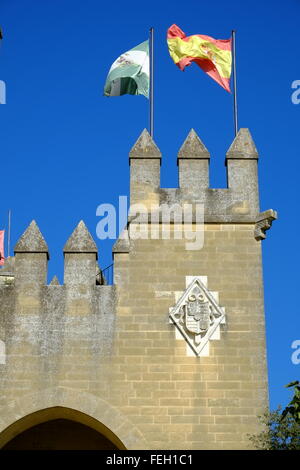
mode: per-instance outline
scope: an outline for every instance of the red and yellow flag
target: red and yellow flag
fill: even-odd
[[[4,230],[3,230],[1,231],[0,232],[0,266],[3,265],[4,265],[4,260],[5,262],[4,257]]]
[[[231,45],[231,39],[225,40],[217,40],[211,37],[204,35],[194,35],[187,37],[185,34],[177,25],[173,24],[168,30],[167,35],[167,41],[170,54],[174,62],[182,71],[189,65],[194,62],[206,73],[227,91],[230,92],[230,82],[232,58]]]

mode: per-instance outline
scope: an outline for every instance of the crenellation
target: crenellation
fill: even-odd
[[[16,288],[29,291],[32,289],[38,289],[46,284],[49,255],[48,247],[35,221],[32,221],[18,241],[14,249],[15,257],[15,270],[14,268],[15,284]]]
[[[131,168],[130,181],[131,204],[143,204],[147,209],[164,204],[171,206],[187,203],[194,204],[203,204],[206,223],[254,223],[259,211],[259,201],[257,168],[258,154],[250,133],[248,129],[240,129],[236,137],[227,152],[225,160],[228,184],[228,188],[209,188],[209,168],[210,154],[194,130],[192,128],[178,153],[177,161],[179,174],[179,188],[160,188],[160,175],[161,153],[148,132],[144,130],[130,153],[130,164]],[[133,221],[129,216],[129,222]]]
[[[80,221],[79,223],[64,246],[64,284],[68,286],[77,286],[81,285],[86,286],[95,286],[96,282],[95,280],[96,276],[96,262],[98,258],[98,249],[93,239],[87,229],[83,221]]]
[[[190,195],[190,198],[193,194],[195,198],[199,197],[202,192],[209,187],[209,166],[210,154],[194,130],[192,128],[178,153],[177,162],[179,173],[179,188],[188,192]]]
[[[142,203],[149,206],[158,202],[157,195],[158,190],[160,187],[160,176],[161,154],[158,148],[146,129],[144,130],[131,150],[129,154],[130,174],[130,204]]]
[[[260,430],[256,415],[263,412],[268,403],[261,248],[261,241],[277,216],[275,211],[260,212],[258,201],[257,164],[258,154],[248,129],[241,129],[227,152],[228,188],[209,188],[209,152],[192,128],[178,154],[179,188],[160,188],[161,152],[145,129],[130,152],[130,176],[131,204],[143,204],[147,210],[154,204],[158,212],[155,224],[161,228],[165,238],[132,239],[130,229],[138,220],[130,215],[127,226],[113,247],[114,263],[114,285],[104,285],[103,273],[98,265],[98,248],[84,222],[80,221],[64,246],[64,280],[61,286],[56,275],[47,286],[48,247],[35,221],[31,223],[16,245],[14,258],[8,258],[0,272],[0,340],[5,340],[6,365],[0,362],[0,448],[17,433],[18,420],[41,413],[51,418],[52,412],[83,413],[91,426],[96,422],[109,440],[113,434],[118,448],[137,449],[245,449],[250,445],[246,434]],[[204,232],[203,244],[195,250],[188,250],[184,238],[175,238],[183,224],[173,215],[167,224],[162,215],[162,204],[168,210],[176,203],[180,208],[187,203],[204,205],[204,220],[198,221],[194,215],[185,227],[189,233],[196,227]],[[149,228],[152,221],[149,213],[143,223],[144,228]]]
[[[226,162],[228,187],[237,193],[242,194],[243,200],[248,201],[250,212],[256,214],[259,212],[259,202],[258,179],[257,166],[258,158],[258,153],[249,130],[245,128],[241,128],[235,138],[226,154]]]

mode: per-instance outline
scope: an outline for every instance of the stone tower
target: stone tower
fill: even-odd
[[[209,189],[209,152],[192,129],[178,153],[179,188],[163,190],[160,186],[161,153],[147,131],[143,131],[130,153],[130,212],[127,226],[114,247],[114,284],[106,285],[97,264],[98,254],[96,244],[82,221],[64,246],[64,282],[61,286],[56,278],[47,286],[48,247],[36,223],[32,222],[15,246],[15,258],[9,258],[0,273],[0,335],[2,350],[0,365],[0,448],[30,448],[34,431],[41,436],[37,448],[57,448],[52,438],[59,428],[80,426],[95,436],[87,440],[80,429],[71,443],[64,440],[63,448],[85,448],[93,442],[94,448],[143,449],[248,449],[250,445],[247,434],[258,431],[257,417],[268,405],[261,243],[276,216],[273,209],[260,213],[257,172],[258,154],[248,129],[241,129],[226,154],[228,189]]]

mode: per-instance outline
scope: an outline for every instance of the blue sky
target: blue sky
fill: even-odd
[[[7,105],[0,105],[1,200],[0,205],[0,228],[6,228],[8,208],[13,210],[12,247],[32,219],[36,220],[50,248],[49,279],[56,273],[62,283],[63,262],[62,247],[81,218],[96,239],[96,207],[102,203],[117,204],[119,195],[129,194],[128,152],[143,129],[148,126],[148,101],[142,96],[126,96],[108,99],[102,96],[105,79],[111,64],[119,55],[147,39],[150,26],[155,27],[155,140],[163,155],[161,185],[165,187],[177,187],[176,155],[191,126],[195,129],[211,153],[211,187],[222,187],[226,185],[224,157],[233,137],[232,96],[208,77],[194,64],[182,74],[170,59],[165,40],[167,28],[175,22],[188,34],[207,34],[219,39],[228,39],[232,29],[237,29],[237,57],[239,125],[250,129],[260,154],[259,168],[261,209],[277,209],[279,216],[263,245],[265,296],[271,407],[288,402],[289,394],[283,385],[299,377],[300,366],[291,363],[291,343],[300,338],[300,325],[298,301],[299,265],[298,235],[299,221],[299,131],[300,105],[291,104],[292,82],[300,78],[299,26],[300,0],[228,1],[201,2],[189,0],[153,1],[146,3],[134,0],[126,3],[116,0],[111,3],[94,0],[1,0],[0,17],[4,37],[0,52],[0,77],[7,85]],[[101,268],[111,264],[111,241],[98,241]]]

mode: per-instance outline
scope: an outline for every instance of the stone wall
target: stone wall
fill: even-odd
[[[226,162],[229,188],[223,189],[209,189],[209,153],[193,130],[178,153],[180,188],[160,189],[160,151],[145,130],[130,153],[131,189],[131,204],[142,203],[146,209],[157,206],[157,230],[170,230],[170,239],[133,239],[130,229],[138,223],[136,214],[130,216],[127,229],[114,246],[114,286],[100,285],[97,248],[84,223],[80,222],[64,247],[65,266],[63,286],[55,279],[46,286],[48,247],[35,222],[31,223],[15,247],[15,257],[9,260],[0,272],[0,338],[5,344],[5,363],[0,365],[0,446],[4,445],[19,432],[42,421],[38,416],[48,413],[48,419],[62,419],[69,409],[81,423],[83,414],[91,427],[100,426],[102,434],[129,449],[243,449],[251,447],[247,435],[258,430],[257,417],[268,405],[261,249],[261,241],[277,214],[272,210],[259,214],[257,172],[257,152],[248,130],[241,129],[227,154]],[[226,322],[221,323],[219,334],[210,337],[208,349],[196,356],[169,317],[170,311],[186,288],[188,276],[207,278],[207,286],[226,312]],[[204,208],[204,223],[198,223],[193,212],[189,230],[204,230],[203,246],[196,250],[186,250],[186,239],[178,239],[173,235],[183,227],[172,219],[169,224],[162,223],[161,204],[182,206],[186,203],[202,204]]]

